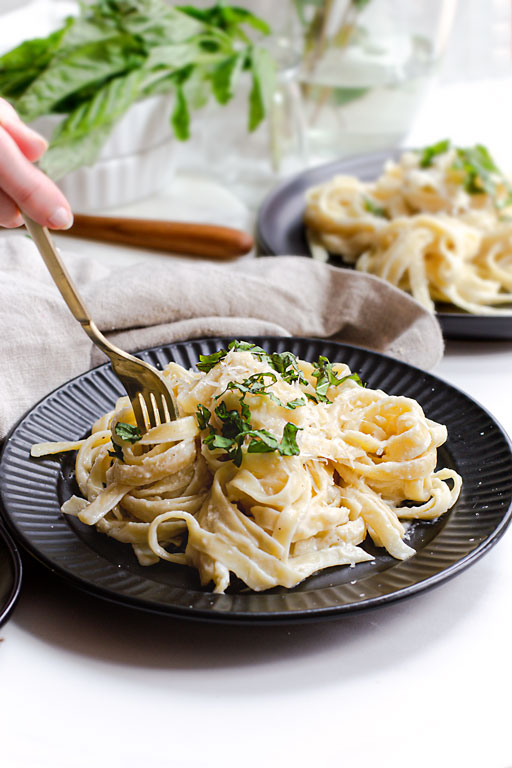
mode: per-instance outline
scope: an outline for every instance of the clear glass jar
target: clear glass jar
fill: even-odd
[[[337,157],[396,146],[405,135],[435,73],[447,40],[454,16],[456,0],[322,0],[290,0],[301,22],[302,58],[299,74],[307,132],[310,161],[317,162]]]

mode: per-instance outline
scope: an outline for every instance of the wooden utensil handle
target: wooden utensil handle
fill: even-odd
[[[74,225],[68,230],[62,230],[58,233],[81,238],[124,244],[176,253],[224,258],[229,258],[249,252],[253,246],[253,238],[246,232],[226,227],[204,224],[145,219],[134,219],[119,217],[108,217],[77,214],[74,219]]]

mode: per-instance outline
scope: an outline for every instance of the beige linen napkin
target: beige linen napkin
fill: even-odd
[[[98,327],[114,342],[129,352],[173,341],[221,335],[240,339],[252,334],[325,337],[377,350],[425,369],[437,364],[443,352],[442,336],[436,319],[407,295],[373,277],[333,267],[301,257],[284,256],[275,258],[245,259],[226,264],[210,261],[162,258],[161,264],[147,263],[110,272],[98,262],[64,253],[63,257]],[[31,240],[22,235],[4,234],[0,239],[0,439],[26,410],[52,389],[105,360],[70,314]]]

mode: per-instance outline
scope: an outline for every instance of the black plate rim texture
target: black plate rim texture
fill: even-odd
[[[7,485],[6,464],[13,461],[11,454],[18,449],[17,440],[21,431],[31,426],[31,421],[54,399],[74,397],[73,389],[86,382],[94,390],[98,385],[95,379],[102,376],[117,395],[122,394],[122,388],[107,363],[78,376],[49,393],[27,412],[13,428],[5,440],[0,459],[0,491],[2,502],[0,511],[11,535],[23,548],[54,573],[69,583],[88,593],[111,602],[159,614],[215,623],[246,624],[290,624],[337,618],[343,615],[380,606],[413,596],[442,583],[464,570],[489,551],[503,535],[512,518],[512,482],[498,521],[491,531],[465,554],[447,567],[440,568],[424,578],[390,592],[352,602],[316,607],[301,606],[296,610],[233,610],[223,609],[223,601],[228,603],[241,596],[219,595],[198,588],[201,605],[169,603],[123,593],[113,588],[103,586],[75,573],[68,567],[46,555],[34,539],[34,530],[29,527],[30,537],[13,512]],[[460,399],[482,418],[486,427],[499,434],[503,445],[503,455],[509,464],[507,480],[512,466],[512,444],[505,430],[489,412],[467,394],[436,376],[382,354],[351,345],[320,339],[297,337],[273,337],[251,336],[246,340],[280,351],[291,348],[298,355],[304,345],[327,352],[331,359],[356,358],[367,364],[374,363],[381,365],[394,376],[401,378],[404,371],[424,385],[433,385],[443,392],[447,390]],[[198,353],[207,354],[230,342],[230,338],[215,337],[198,339],[154,347],[138,353],[141,358],[160,366],[174,356],[185,355],[190,360],[198,360]],[[299,592],[290,589],[283,595],[277,595],[288,601],[290,596],[299,595],[298,604],[308,603],[308,596],[319,590]],[[419,550],[416,556],[402,563],[397,561],[383,574],[388,574],[413,561],[421,554]],[[246,595],[249,599],[257,600],[272,593],[263,592]],[[112,563],[101,560],[100,567],[112,570]],[[56,501],[56,494],[47,493],[44,482],[42,492]],[[87,549],[89,560],[101,557]],[[374,578],[369,577],[361,580],[359,588]],[[74,548],[80,538],[71,533]],[[62,523],[63,528],[70,534],[69,525]],[[332,589],[349,588],[346,583]],[[34,462],[24,454],[24,462]],[[45,520],[45,536],[49,528]],[[303,585],[318,577],[312,576]],[[30,466],[37,468],[42,465],[37,463]],[[448,415],[453,410],[449,403]],[[45,468],[41,475],[48,475]]]
[[[355,155],[308,168],[286,179],[268,193],[258,210],[256,226],[256,237],[261,253],[267,256],[286,255],[299,255],[311,258],[305,239],[301,237],[303,242],[301,248],[284,246],[283,242],[289,239],[290,223],[294,229],[297,223],[296,216],[284,221],[285,235],[275,234],[270,222],[292,201],[301,212],[301,219],[305,208],[304,195],[306,189],[329,179],[338,174],[347,174],[360,176],[364,179],[374,178],[382,169],[385,162],[390,159],[396,161],[409,148],[401,148],[385,151]],[[512,339],[512,311],[510,316],[480,315],[453,310],[435,312],[446,338],[454,339],[508,340]],[[334,265],[340,268],[345,268],[341,260]]]
[[[12,584],[10,589],[6,597],[0,606],[0,627],[8,620],[17,602],[20,593],[22,581],[22,563],[20,554],[18,549],[12,538],[0,522],[0,552],[3,548],[9,559],[9,568]]]

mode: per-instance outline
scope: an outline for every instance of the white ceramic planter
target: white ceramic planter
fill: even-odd
[[[103,147],[97,162],[93,166],[80,168],[59,180],[58,184],[68,199],[74,212],[85,212],[124,205],[150,196],[159,190],[169,179],[174,169],[175,143],[170,122],[173,98],[169,95],[153,97],[134,104],[115,127]],[[35,120],[32,126],[48,139],[64,116],[52,115]]]

